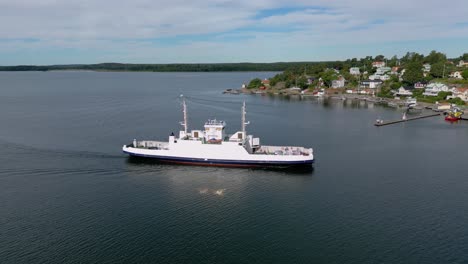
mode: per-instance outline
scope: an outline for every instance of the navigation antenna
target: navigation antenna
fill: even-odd
[[[243,103],[242,111],[241,109],[242,121],[242,125],[241,125],[244,138],[245,139],[247,135],[246,134],[246,125],[247,125],[251,122],[246,121],[245,115],[246,113],[246,109],[245,100]]]
[[[184,121],[179,123],[184,127],[184,131],[186,135],[187,133],[188,128],[187,113],[187,109],[185,101],[185,99],[183,99],[183,111]],[[181,97],[183,96],[182,94]]]

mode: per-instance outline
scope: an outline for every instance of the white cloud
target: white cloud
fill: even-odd
[[[35,51],[58,48],[71,48],[84,53],[90,51],[97,52],[102,51],[102,55],[95,61],[108,58],[108,61],[142,61],[161,62],[184,61],[188,62],[229,60],[236,61],[257,60],[262,61],[293,60],[301,57],[293,52],[314,48],[336,46],[343,49],[350,45],[380,44],[384,43],[451,38],[467,38],[468,27],[456,26],[468,22],[466,14],[468,3],[464,0],[453,0],[449,3],[431,0],[403,0],[381,1],[370,0],[338,1],[315,0],[309,1],[262,0],[256,1],[249,0],[163,1],[141,0],[130,1],[92,0],[73,1],[57,0],[22,0],[10,1],[0,0],[0,54],[24,50]],[[149,39],[178,38],[179,42],[160,44]],[[273,12],[271,16],[256,17],[260,14],[268,14],[268,10],[292,8],[290,12]],[[21,41],[21,39],[36,39],[40,41]]]

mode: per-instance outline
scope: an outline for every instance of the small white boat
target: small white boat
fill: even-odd
[[[410,108],[417,106],[417,99],[415,98],[408,97],[405,102],[405,105]]]

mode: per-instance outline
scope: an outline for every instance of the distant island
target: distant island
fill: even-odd
[[[138,64],[116,63],[84,64],[56,65],[45,65],[47,66],[30,65],[0,66],[0,71],[46,71],[69,70],[107,71],[149,72],[225,72],[248,71],[284,71],[293,67],[298,67],[305,64],[315,63],[313,62],[286,62],[264,63],[246,63],[212,63],[160,64]]]

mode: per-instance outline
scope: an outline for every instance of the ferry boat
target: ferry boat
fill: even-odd
[[[186,104],[184,99],[183,104],[183,111],[184,121],[180,123],[184,129],[180,131],[178,136],[171,134],[167,142],[150,140],[138,140],[134,139],[132,143],[123,146],[122,151],[130,156],[147,158],[166,163],[209,166],[236,167],[264,167],[287,168],[301,166],[311,166],[314,161],[313,149],[304,147],[292,146],[269,146],[260,144],[260,139],[247,134],[246,127],[250,122],[246,122],[246,109],[244,101],[241,113],[242,118],[241,125],[242,130],[230,135],[225,134],[226,122],[218,120],[208,120],[204,126],[204,130],[194,130],[188,131],[187,112]]]

